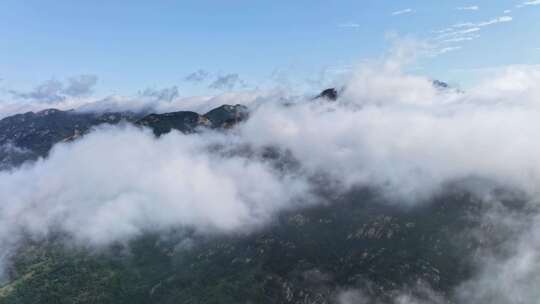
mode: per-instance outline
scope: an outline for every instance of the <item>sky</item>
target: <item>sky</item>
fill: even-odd
[[[0,95],[3,99],[20,98],[22,93],[48,81],[66,81],[79,75],[95,76],[94,94],[103,95],[118,94],[129,95],[147,89],[177,86],[181,95],[206,94],[235,89],[257,88],[276,84],[305,85],[315,89],[356,64],[383,56],[397,40],[412,40],[425,48],[409,69],[428,76],[464,86],[472,82],[478,74],[487,73],[501,66],[538,64],[540,60],[540,0],[500,0],[440,1],[410,0],[406,1],[356,0],[323,1],[315,0],[286,1],[202,0],[193,1],[161,0],[148,1],[136,0],[77,0],[3,0],[0,5]]]

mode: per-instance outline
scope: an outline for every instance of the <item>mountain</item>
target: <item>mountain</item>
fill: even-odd
[[[223,105],[203,115],[187,111],[159,114],[151,114],[143,117],[139,114],[127,112],[121,113],[110,112],[106,113],[92,113],[51,109],[46,110],[35,113],[31,112],[11,116],[0,120],[0,170],[8,169],[20,165],[26,161],[35,160],[40,157],[46,157],[54,144],[76,138],[86,133],[96,126],[103,124],[117,124],[123,121],[151,128],[157,136],[169,132],[173,129],[186,133],[196,132],[197,128],[205,127],[217,129],[226,129],[241,121],[247,119],[248,114],[247,107],[240,105]]]
[[[236,105],[223,105],[219,107],[214,109],[203,115],[209,121],[212,128],[221,128],[226,129],[231,127],[238,123],[243,121],[247,119],[249,115],[247,107],[238,104]]]
[[[317,99],[326,99],[331,101],[335,101],[337,100],[339,96],[339,92],[334,88],[328,88],[323,91],[318,95],[314,98]]]
[[[62,236],[41,242],[31,242],[17,254],[9,283],[0,288],[0,303],[275,303],[334,303],[341,291],[358,289],[384,303],[404,291],[408,292],[430,303],[431,292],[450,299],[453,289],[471,276],[472,262],[488,239],[483,239],[481,245],[470,233],[471,229],[489,230],[494,227],[485,227],[476,222],[474,215],[478,214],[484,206],[471,194],[456,187],[435,198],[425,206],[414,208],[399,208],[385,203],[382,198],[367,190],[355,190],[337,199],[332,197],[332,204],[315,206],[303,210],[283,213],[267,228],[253,234],[203,237],[184,231],[178,232],[150,233],[127,244],[117,244],[98,252],[63,246]],[[430,293],[425,294],[419,286],[429,286]]]
[[[336,101],[340,97],[342,89],[341,91],[339,91],[335,88],[329,88],[324,90],[314,98],[315,100],[320,99],[325,99],[329,101]],[[448,83],[438,80],[433,80],[431,83],[434,88],[441,91],[452,89],[452,85],[451,87]]]
[[[139,125],[151,128],[156,136],[158,136],[169,132],[174,129],[186,133],[194,132],[198,127],[209,126],[209,121],[197,113],[189,111],[181,111],[162,114],[150,114],[135,123]]]
[[[433,80],[432,83],[434,87],[438,89],[443,90],[451,88],[449,84],[445,82],[437,80]]]
[[[247,107],[240,105],[223,105],[214,109],[203,115],[189,111],[183,111],[161,114],[152,114],[147,116],[136,122],[137,125],[145,126],[151,128],[156,136],[159,136],[169,132],[173,129],[186,133],[190,133],[195,132],[197,128],[204,127],[218,129],[224,129],[232,127],[237,123],[247,119],[248,115]]]
[[[323,179],[314,181],[319,199],[325,203],[278,214],[269,225],[250,233],[201,235],[186,228],[179,228],[173,231],[150,231],[132,241],[115,243],[98,250],[80,246],[70,246],[70,236],[60,232],[43,239],[27,238],[12,258],[6,281],[0,284],[0,303],[206,303],[329,303],[396,303],[395,298],[403,294],[419,299],[419,303],[459,303],[454,293],[457,287],[473,277],[478,259],[486,248],[496,248],[512,235],[498,232],[498,228],[478,220],[491,207],[457,182],[444,186],[445,190],[426,202],[412,206],[397,204],[374,189],[358,188],[342,193],[332,190],[332,185]],[[93,114],[54,110],[16,115],[0,120],[0,139],[6,156],[2,160],[15,164],[47,154],[53,144],[82,135],[96,125],[123,121],[151,128],[157,137],[175,129],[187,133],[197,132],[200,128],[227,129],[248,118],[248,109],[241,105],[223,105],[202,115],[188,111],[140,116],[127,113]],[[278,168],[293,165],[294,159],[284,151],[270,148],[261,156]],[[498,211],[511,213],[528,212],[517,200],[507,201],[506,191],[493,192],[493,199],[501,202]],[[359,299],[355,302],[338,302],[339,295],[350,290],[359,290],[369,300]],[[331,100],[335,95],[331,91],[325,90],[319,97]]]
[[[106,123],[109,124],[116,124],[122,121],[134,121],[137,116],[132,113],[87,113],[72,111],[63,111],[55,109],[48,109],[36,113],[32,112],[11,116],[0,120],[0,170],[19,165],[24,162],[46,156],[54,144],[81,134],[85,133],[95,126]]]

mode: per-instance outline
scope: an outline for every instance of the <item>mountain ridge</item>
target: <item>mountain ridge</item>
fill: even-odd
[[[236,105],[223,105],[213,109],[203,115],[190,111],[181,111],[159,114],[150,114],[144,115],[131,112],[106,112],[102,113],[82,112],[71,110],[64,111],[56,109],[48,109],[37,112],[28,112],[7,117],[0,120],[0,170],[14,168],[27,161],[32,161],[42,157],[46,157],[53,146],[60,142],[73,140],[82,136],[93,128],[102,124],[117,124],[124,122],[152,129],[156,136],[160,136],[174,129],[184,133],[194,133],[198,128],[227,129],[232,127],[236,124],[247,119],[248,115],[248,108],[238,104]]]

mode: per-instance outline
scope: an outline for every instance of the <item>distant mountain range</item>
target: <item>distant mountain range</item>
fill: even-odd
[[[194,132],[199,128],[226,129],[248,118],[249,114],[247,106],[238,105],[223,105],[203,114],[187,111],[182,111],[167,113],[146,115],[142,113],[126,112],[88,112],[71,110],[63,111],[56,109],[48,109],[36,113],[32,112],[10,116],[0,120],[0,170],[16,167],[25,162],[46,156],[54,144],[76,138],[88,132],[94,127],[103,124],[116,124],[124,122],[151,128],[157,137],[174,129],[186,133]],[[328,88],[317,95],[314,99],[324,99],[330,101],[336,101],[340,94],[340,90],[333,88]],[[434,79],[433,86],[438,89],[444,90],[451,87],[446,83]]]
[[[339,295],[348,290],[358,290],[377,303],[394,303],[395,298],[404,292],[427,303],[435,303],[434,297],[447,303],[454,303],[453,290],[472,276],[476,256],[487,246],[497,244],[502,236],[494,234],[480,241],[474,236],[483,233],[489,236],[493,227],[483,225],[477,218],[487,206],[457,183],[448,186],[445,192],[433,198],[431,202],[414,207],[395,207],[371,189],[359,188],[338,196],[321,186],[321,198],[331,203],[283,213],[270,225],[252,234],[211,237],[196,235],[190,232],[145,235],[126,244],[116,244],[97,253],[85,249],[65,246],[63,240],[69,236],[58,235],[39,241],[29,239],[14,258],[8,281],[0,286],[0,303],[292,303],[328,303],[348,304],[357,302],[338,302]],[[200,128],[227,129],[249,118],[248,108],[241,105],[223,105],[202,115],[187,111],[145,115],[130,113],[83,113],[72,111],[48,110],[11,116],[0,120],[0,160],[4,170],[47,155],[54,144],[81,136],[100,124],[130,123],[151,128],[157,137],[175,129],[186,133],[197,132]],[[340,97],[337,90],[329,88],[316,97],[332,101]],[[507,205],[519,210],[519,204],[512,202]],[[181,241],[186,238],[191,242],[187,245]]]
[[[144,115],[130,112],[91,113],[74,111],[63,111],[55,109],[48,109],[36,113],[32,112],[11,116],[0,120],[0,170],[15,167],[27,161],[35,160],[39,157],[46,157],[54,144],[74,139],[88,132],[94,127],[103,124],[116,124],[124,122],[151,128],[157,136],[167,133],[174,129],[186,133],[194,132],[198,128],[226,129],[247,118],[248,114],[247,107],[240,105],[224,105],[210,111],[203,115],[189,111],[182,111],[169,113]]]

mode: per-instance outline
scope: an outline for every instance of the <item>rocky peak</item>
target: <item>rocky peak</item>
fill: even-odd
[[[248,116],[248,111],[247,107],[239,104],[235,105],[223,105],[219,107],[214,109],[203,115],[206,118],[210,121],[213,128],[229,128],[233,126],[237,123],[245,120]]]
[[[320,93],[319,95],[314,98],[317,99],[326,99],[331,101],[335,101],[337,100],[339,96],[339,92],[334,88],[328,88]]]

